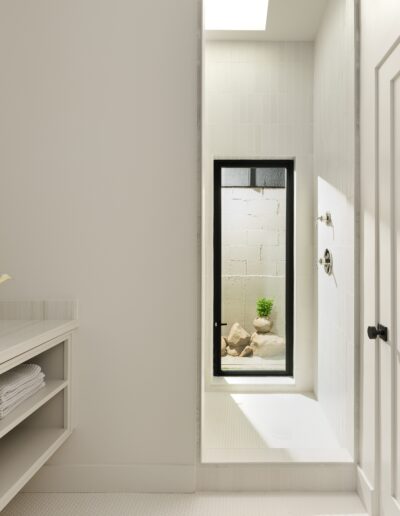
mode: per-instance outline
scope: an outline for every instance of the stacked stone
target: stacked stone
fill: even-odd
[[[249,345],[250,343],[250,334],[237,322],[233,324],[227,337],[222,337],[221,344],[221,356],[229,355],[232,356],[238,356],[242,357],[247,356],[251,356],[253,353]]]
[[[272,322],[269,318],[263,317],[258,317],[252,322],[256,330],[251,337],[251,345],[254,355],[266,358],[271,358],[283,354],[285,349],[285,342],[283,338],[275,334],[271,333],[272,326]]]
[[[251,336],[240,324],[236,322],[232,326],[228,336],[221,338],[221,356],[231,355],[229,356],[243,357],[258,356],[264,358],[270,358],[284,354],[285,349],[285,342],[283,338],[270,332],[272,325],[272,320],[265,318],[256,318],[253,323],[256,330]]]

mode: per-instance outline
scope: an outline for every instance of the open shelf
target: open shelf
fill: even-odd
[[[77,326],[77,321],[63,318],[68,315],[64,309],[59,314],[58,305],[52,307],[45,303],[18,303],[4,306],[0,303],[0,322],[0,376],[24,363],[34,363],[40,367],[45,376],[45,386],[20,404],[0,422],[0,512],[50,458],[72,433],[74,426],[72,411],[73,386],[72,373],[73,362],[72,358],[73,332]],[[21,313],[41,312],[43,316],[49,313],[62,317],[58,319],[21,319],[17,316]]]
[[[26,426],[20,426],[3,438],[0,442],[0,512],[5,506],[63,443],[70,434],[69,430],[62,428],[34,428]]]
[[[13,429],[61,391],[67,386],[68,382],[65,380],[50,380],[46,382],[46,386],[22,403],[2,420],[0,420],[0,439]]]

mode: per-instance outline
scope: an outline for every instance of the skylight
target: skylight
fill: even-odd
[[[265,30],[266,26],[268,7],[268,0],[204,0],[205,30]]]

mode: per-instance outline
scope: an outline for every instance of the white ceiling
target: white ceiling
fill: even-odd
[[[269,5],[266,31],[205,31],[206,39],[245,40],[289,41],[310,41],[314,40],[326,6],[327,0],[270,0]]]

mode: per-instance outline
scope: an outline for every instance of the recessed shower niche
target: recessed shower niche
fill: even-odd
[[[355,94],[356,2],[349,0],[270,0],[266,17],[256,31],[239,25],[247,18],[237,15],[235,28],[210,26],[203,31],[202,150],[202,397],[201,454],[203,462],[353,462],[355,445],[354,419],[356,338],[354,317],[356,276],[354,272],[356,189],[355,135]],[[204,0],[205,20],[219,20],[206,11],[219,5],[219,0]],[[330,274],[319,261],[327,248],[331,253]],[[235,2],[235,9],[246,8],[250,2]],[[329,223],[317,217],[329,213]]]

